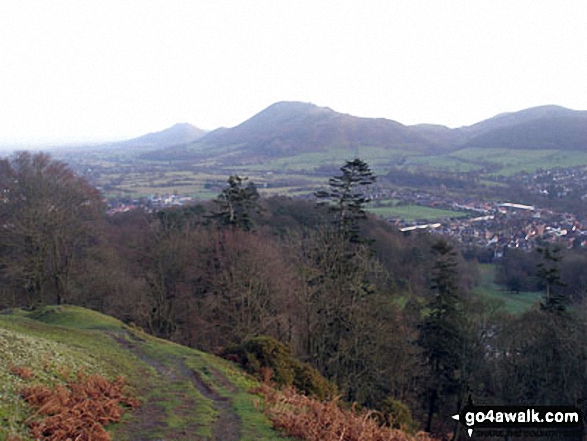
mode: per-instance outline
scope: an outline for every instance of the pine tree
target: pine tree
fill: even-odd
[[[219,210],[215,215],[222,226],[231,226],[245,231],[249,231],[253,229],[253,222],[250,216],[252,212],[259,212],[260,210],[258,203],[260,197],[256,187],[253,182],[249,182],[245,187],[244,183],[248,178],[242,178],[236,175],[229,177],[227,186],[214,201],[219,206]]]
[[[437,257],[434,263],[431,284],[431,290],[434,295],[427,306],[428,314],[424,319],[420,327],[420,335],[419,344],[423,349],[430,371],[430,380],[426,395],[428,411],[426,430],[431,430],[433,416],[436,412],[443,397],[457,393],[458,383],[458,373],[461,368],[462,349],[464,344],[464,317],[462,309],[460,296],[457,285],[457,268],[456,253],[451,245],[442,238],[431,248]]]
[[[560,291],[555,289],[555,287],[562,287],[566,285],[561,279],[560,274],[559,263],[562,259],[560,246],[552,248],[548,247],[537,247],[537,251],[542,257],[544,261],[538,264],[536,276],[544,287],[545,291],[545,297],[541,304],[541,309],[550,312],[554,312],[561,313],[565,311],[570,302],[569,297]]]
[[[358,220],[366,218],[364,207],[370,199],[364,195],[365,187],[374,183],[376,179],[369,167],[364,161],[357,158],[352,161],[346,161],[345,165],[341,167],[341,175],[330,178],[329,182],[330,190],[322,190],[315,193],[318,199],[320,204],[329,204],[332,211],[337,214],[334,221],[341,236],[347,238],[352,242],[360,242]]]

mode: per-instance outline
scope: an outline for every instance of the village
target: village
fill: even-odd
[[[452,218],[440,220],[434,223],[410,223],[397,219],[390,219],[406,234],[419,231],[426,231],[451,237],[464,244],[492,248],[496,258],[502,257],[504,248],[516,248],[531,250],[541,243],[546,242],[556,243],[564,247],[571,248],[579,246],[587,246],[587,226],[570,213],[557,213],[550,210],[540,209],[533,206],[513,203],[499,203],[491,202],[459,204],[455,202],[452,206],[455,210],[465,211],[478,215],[462,218]]]
[[[481,201],[473,199],[464,200],[420,192],[411,192],[407,194],[394,194],[403,201],[433,208],[450,209],[460,213],[467,213],[467,216],[447,217],[430,222],[407,222],[398,218],[389,218],[406,234],[417,231],[426,231],[451,237],[466,245],[492,248],[495,258],[501,257],[505,248],[517,248],[529,251],[546,242],[555,243],[565,248],[583,247],[587,246],[587,220],[576,213],[543,208],[536,205],[507,201]],[[583,173],[556,172],[544,172],[551,180],[558,179],[561,190],[554,197],[565,198],[583,188],[585,174],[583,169]],[[544,198],[549,196],[545,189],[545,178],[540,175],[526,181],[527,190]],[[560,175],[567,177],[563,186],[560,182]],[[572,175],[582,185],[577,185],[571,178]]]

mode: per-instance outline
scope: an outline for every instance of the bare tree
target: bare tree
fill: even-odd
[[[18,303],[64,303],[68,296],[72,265],[83,249],[92,242],[92,226],[102,209],[102,202],[98,191],[93,188],[83,179],[75,175],[64,163],[53,160],[48,154],[21,152],[7,160],[3,160],[0,169],[0,181],[3,199],[0,208],[0,243],[3,249],[0,254],[3,275],[9,280],[11,285],[24,296]]]

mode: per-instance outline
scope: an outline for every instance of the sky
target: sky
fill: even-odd
[[[587,110],[587,2],[583,0],[442,0],[369,1],[323,0],[162,0],[83,0],[1,0],[0,5],[0,145],[42,145],[127,139],[186,121],[206,130],[237,125],[277,101],[304,101],[361,117],[384,117],[404,124],[433,123],[456,127],[468,125],[501,113],[552,103],[579,110]]]

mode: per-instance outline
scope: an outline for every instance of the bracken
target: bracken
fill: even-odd
[[[33,437],[40,440],[53,441],[72,439],[79,441],[110,441],[110,435],[104,430],[104,425],[120,421],[124,410],[123,406],[133,409],[139,406],[140,402],[125,393],[125,381],[121,378],[111,381],[98,375],[85,376],[80,372],[75,380],[71,380],[64,386],[56,386],[52,388],[40,385],[35,385],[23,388],[20,393],[27,403],[36,409],[35,413],[27,422]],[[44,415],[42,419],[37,418]]]
[[[252,392],[259,393],[265,397],[265,412],[272,421],[275,427],[283,431],[288,435],[310,441],[434,441],[428,434],[421,432],[413,436],[398,430],[379,425],[372,417],[372,412],[364,411],[360,412],[344,409],[336,399],[328,401],[320,401],[298,393],[292,388],[286,388],[281,392],[264,385]]]

